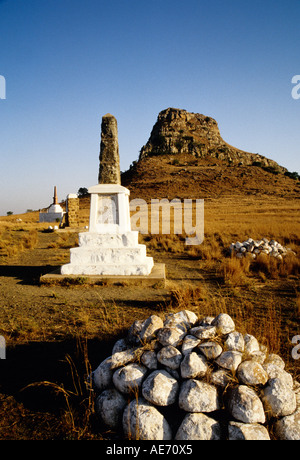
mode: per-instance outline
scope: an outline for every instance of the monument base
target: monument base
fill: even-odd
[[[129,275],[131,276],[123,275],[62,275],[59,269],[51,273],[41,276],[40,281],[41,284],[56,285],[92,285],[107,286],[111,285],[122,286],[140,286],[165,288],[165,283],[166,279],[165,272],[165,264],[154,264],[150,274],[148,275]]]
[[[146,255],[146,246],[138,243],[138,232],[134,231],[130,231],[125,233],[118,233],[112,234],[106,233],[102,234],[87,232],[79,234],[79,247],[70,249],[70,263],[62,266],[61,271],[61,275],[115,275],[120,276],[145,275],[149,275],[154,265],[153,258]]]

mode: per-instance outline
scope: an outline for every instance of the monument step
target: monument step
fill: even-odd
[[[125,276],[136,275],[149,275],[154,265],[152,257],[146,257],[142,263],[128,263],[123,265],[118,263],[112,264],[100,264],[102,263],[94,264],[87,264],[83,265],[70,263],[62,266],[61,269],[61,275],[105,275],[109,276],[114,275],[121,275]]]
[[[116,263],[120,264],[137,263],[137,264],[142,262],[146,256],[146,247],[143,245],[138,245],[137,247],[133,247],[111,248],[103,247],[91,248],[87,247],[71,248],[70,253],[70,263],[75,264],[89,264],[108,263],[106,264]]]
[[[79,233],[79,246],[81,247],[86,246],[97,247],[101,246],[113,248],[114,247],[136,247],[138,244],[138,231],[132,231],[124,233],[117,233],[113,234],[107,233],[100,234],[100,233],[87,232]]]

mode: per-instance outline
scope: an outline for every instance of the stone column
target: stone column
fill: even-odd
[[[121,184],[118,138],[117,120],[112,114],[107,114],[102,117],[101,132],[100,155],[100,165],[98,179],[99,184]]]
[[[66,221],[66,225],[69,227],[78,227],[79,225],[79,199],[77,195],[75,194],[69,194],[67,197],[67,212],[66,217],[67,217]]]

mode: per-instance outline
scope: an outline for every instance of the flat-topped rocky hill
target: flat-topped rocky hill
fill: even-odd
[[[213,198],[244,196],[256,196],[260,197],[267,196],[286,198],[300,198],[300,181],[297,173],[292,174],[273,160],[257,154],[245,152],[229,145],[221,137],[217,123],[213,118],[179,109],[169,108],[159,113],[157,120],[151,132],[148,142],[142,147],[138,160],[133,163],[128,171],[122,173],[122,184],[130,189],[132,199],[136,197],[147,199],[154,198]]]

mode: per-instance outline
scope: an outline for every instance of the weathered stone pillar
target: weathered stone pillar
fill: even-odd
[[[75,194],[69,194],[67,197],[67,208],[66,221],[66,225],[69,227],[78,227],[79,225],[79,199],[77,195]]]
[[[98,179],[99,184],[121,184],[120,169],[118,138],[117,120],[112,114],[107,114],[102,117],[101,132],[100,155],[100,165]]]

